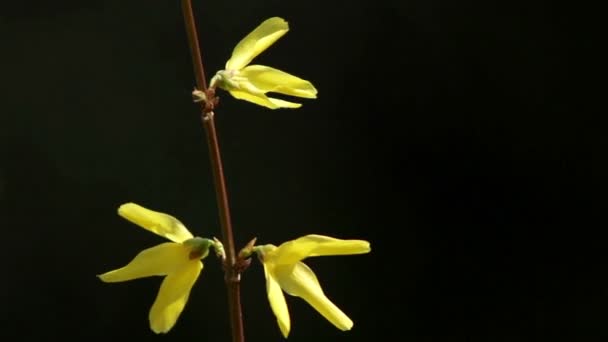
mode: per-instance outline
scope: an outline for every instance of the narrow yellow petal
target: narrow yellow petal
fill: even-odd
[[[293,265],[282,265],[276,266],[274,270],[276,279],[283,290],[293,296],[301,297],[324,317],[339,329],[344,331],[352,329],[353,324],[352,320],[326,297],[313,271],[301,261]]]
[[[156,333],[166,333],[173,327],[184,308],[187,302],[191,289],[203,268],[203,263],[197,260],[192,260],[185,264],[179,269],[165,277],[162,283],[156,299],[150,311],[149,315],[150,327]]]
[[[317,243],[316,247],[311,251],[309,257],[320,256],[343,255],[351,255],[368,253],[371,251],[370,242],[363,240],[343,240],[320,235],[311,234],[302,238],[311,241],[316,241]]]
[[[296,103],[283,100],[275,98],[269,97],[268,98],[269,100],[279,108],[300,108],[302,105],[300,103]]]
[[[156,234],[166,238],[172,241],[180,243],[193,237],[193,236],[181,222],[172,216],[167,214],[150,210],[133,203],[122,204],[118,210],[119,215],[128,220]]]
[[[320,256],[341,255],[363,254],[371,251],[369,242],[362,240],[345,240],[319,235],[312,234],[300,238],[283,243],[274,252],[275,262],[279,264],[292,264],[308,257]]]
[[[182,244],[167,242],[145,250],[141,252],[128,264],[122,268],[105,273],[98,276],[103,282],[119,282],[152,276],[160,276],[169,274],[180,268],[189,261],[189,250]]]
[[[272,272],[272,266],[264,264],[264,268],[268,299],[272,310],[276,317],[278,325],[283,335],[286,339],[290,331],[290,316],[284,295]]]
[[[266,107],[271,109],[286,108],[299,108],[302,104],[294,103],[278,99],[270,98],[262,93],[253,93],[245,91],[235,90],[229,91],[232,96],[238,99],[243,100],[254,103],[258,105]]]
[[[310,82],[297,77],[277,69],[261,65],[251,65],[246,67],[239,72],[239,76],[245,77],[253,85],[264,92],[272,92],[306,98],[316,98],[317,92],[316,88]]]
[[[284,19],[277,17],[268,19],[262,23],[238,43],[234,49],[231,58],[226,64],[226,70],[239,70],[251,62],[251,60],[261,53],[286,33],[289,29],[288,24]]]
[[[234,98],[247,101],[262,106],[272,109],[280,108],[268,99],[264,94],[251,94],[253,93],[237,90],[229,90],[230,93]]]

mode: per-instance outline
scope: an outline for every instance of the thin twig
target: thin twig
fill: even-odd
[[[238,267],[230,215],[228,196],[222,165],[220,149],[212,110],[214,102],[213,98],[209,98],[201,104],[201,118],[206,134],[214,181],[222,234],[222,241],[225,251],[224,269],[227,291],[233,342],[244,342],[244,332],[240,299],[240,275]],[[214,89],[208,89],[205,75],[191,0],[181,0],[182,8],[192,59],[197,88],[207,94],[213,97]]]

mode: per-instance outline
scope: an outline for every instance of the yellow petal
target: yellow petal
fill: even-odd
[[[279,108],[300,108],[302,105],[300,103],[296,103],[283,100],[275,98],[269,97],[268,98],[269,100]]]
[[[234,98],[247,101],[262,106],[272,109],[276,109],[279,107],[269,100],[268,97],[263,94],[253,94],[248,92],[237,90],[229,90],[230,93]]]
[[[133,203],[122,204],[118,210],[119,215],[128,220],[152,232],[168,239],[172,241],[180,243],[193,237],[193,236],[181,222],[172,216],[167,214],[150,210]]]
[[[370,252],[370,247],[369,242],[362,240],[345,240],[319,235],[311,234],[300,238],[283,243],[273,252],[275,262],[279,264],[291,264],[309,257],[319,256],[342,255],[362,254]]]
[[[269,302],[272,310],[277,319],[277,322],[282,333],[285,338],[289,335],[290,329],[290,317],[285,298],[279,285],[274,277],[272,270],[272,266],[264,264],[267,292]]]
[[[156,299],[150,311],[149,315],[150,327],[156,333],[166,333],[174,326],[179,316],[183,310],[187,302],[191,289],[203,268],[202,262],[193,260],[185,264],[179,269],[165,277],[162,283]]]
[[[277,69],[261,65],[251,65],[246,67],[239,72],[239,76],[245,77],[253,85],[264,92],[272,92],[306,98],[316,98],[317,90],[310,82],[297,77]]]
[[[128,264],[122,268],[99,275],[100,279],[105,282],[119,282],[152,276],[160,276],[169,274],[180,268],[189,261],[189,250],[182,244],[167,242],[145,250],[141,252]]]
[[[282,36],[289,30],[288,23],[280,17],[274,17],[266,20],[239,42],[233,51],[231,58],[226,64],[226,70],[239,70],[248,64],[254,58],[266,49]]]
[[[274,268],[276,279],[283,290],[293,296],[301,297],[324,317],[339,329],[344,331],[352,328],[354,322],[326,297],[313,271],[301,261],[293,265],[279,265]]]
[[[238,99],[243,100],[254,103],[258,105],[266,107],[271,109],[284,108],[297,108],[301,107],[301,104],[295,103],[290,102],[278,99],[268,97],[262,93],[253,93],[245,91],[237,90],[229,90],[230,94],[234,97]]]

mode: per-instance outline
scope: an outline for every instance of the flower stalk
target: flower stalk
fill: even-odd
[[[222,163],[220,149],[213,114],[213,110],[217,102],[214,89],[208,89],[206,79],[191,0],[183,0],[181,1],[187,35],[191,53],[197,89],[205,94],[206,100],[200,102],[202,123],[205,129],[213,175],[222,235],[222,241],[225,251],[224,268],[233,342],[244,342],[244,332],[240,299],[240,273],[241,269],[238,265],[231,222],[228,196]]]
[[[223,70],[218,71],[208,85],[206,79],[191,0],[181,0],[186,31],[192,59],[196,85],[192,93],[194,102],[199,103],[202,124],[206,134],[219,214],[222,240],[194,236],[177,218],[165,213],[148,209],[132,202],[121,205],[118,210],[119,215],[137,225],[170,241],[141,251],[126,266],[98,275],[102,281],[110,283],[127,281],[145,277],[164,276],[157,296],[149,312],[150,329],[158,334],[167,332],[173,328],[186,305],[191,290],[204,267],[202,260],[206,258],[212,248],[223,265],[233,342],[244,342],[244,333],[240,295],[240,276],[250,266],[252,254],[256,254],[264,268],[268,299],[282,334],[287,339],[291,328],[291,322],[284,294],[302,298],[338,329],[345,331],[353,327],[353,321],[326,296],[315,274],[302,260],[311,257],[370,253],[370,243],[363,240],[344,240],[316,234],[311,234],[289,241],[277,246],[271,244],[257,245],[255,237],[237,253],[235,248],[226,183],[223,171],[220,149],[214,118],[214,111],[220,99],[215,94],[216,87],[227,91],[235,98],[272,109],[285,108],[299,108],[302,104],[271,97],[266,93],[275,93],[303,98],[316,98],[317,90],[310,82],[280,70],[261,65],[250,65],[251,61],[289,30],[288,22],[279,17],[272,17],[264,21],[237,44]]]

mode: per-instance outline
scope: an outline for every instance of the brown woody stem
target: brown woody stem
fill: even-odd
[[[233,234],[231,222],[227,190],[223,170],[220,149],[212,110],[216,102],[213,89],[208,89],[205,75],[191,0],[181,0],[182,8],[192,59],[197,88],[206,94],[208,100],[201,102],[201,118],[206,134],[214,181],[222,234],[222,242],[224,246],[225,253],[224,268],[227,291],[233,342],[244,342],[244,332],[240,299],[240,270],[237,264]]]

